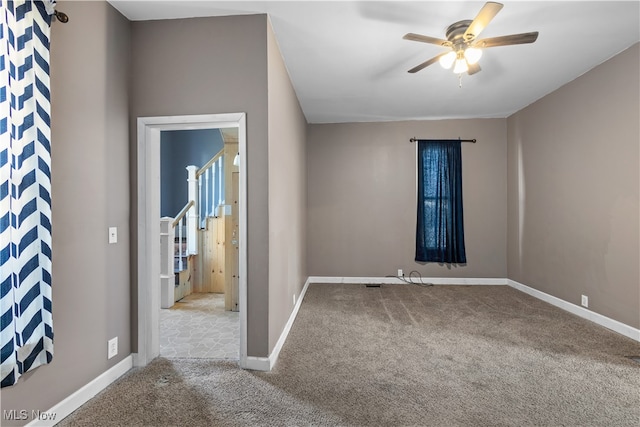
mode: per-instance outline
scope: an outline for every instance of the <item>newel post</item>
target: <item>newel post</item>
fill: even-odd
[[[197,194],[198,188],[198,184],[196,176],[197,166],[191,165],[186,167],[188,174],[188,201],[194,200],[195,204],[187,211],[187,255],[193,255],[197,254],[197,232],[198,210],[198,199]]]

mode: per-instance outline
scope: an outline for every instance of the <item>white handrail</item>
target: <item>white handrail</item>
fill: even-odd
[[[191,207],[194,206],[195,202],[193,199],[186,204],[176,217],[172,223],[172,227],[176,227],[180,221],[186,214]]]
[[[224,149],[222,149],[215,155],[201,168],[196,172],[196,178],[198,178],[208,169],[221,157],[222,157],[224,153]]]

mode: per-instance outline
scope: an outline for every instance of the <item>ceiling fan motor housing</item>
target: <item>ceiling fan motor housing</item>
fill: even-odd
[[[447,28],[446,33],[447,40],[455,46],[462,45],[472,40],[475,36],[475,34],[472,38],[465,40],[464,36],[465,32],[472,22],[472,20],[462,20],[452,24]]]

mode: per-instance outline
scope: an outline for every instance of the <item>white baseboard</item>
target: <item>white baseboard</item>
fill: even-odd
[[[558,298],[510,279],[494,278],[429,278],[423,278],[423,283],[431,283],[439,285],[507,285],[550,304],[609,329],[634,340],[640,342],[640,330],[620,322]],[[26,426],[54,426],[128,371],[133,367],[133,355],[130,355],[117,364],[44,413],[50,419],[44,420],[33,420]],[[279,339],[269,357],[247,357],[246,364],[242,368],[263,371],[270,371],[276,364],[278,357],[298,313],[304,297],[310,283],[378,284],[400,284],[407,283],[395,277],[340,277],[310,276],[306,281],[292,312],[281,334]]]
[[[242,366],[243,369],[269,372],[271,368],[270,359],[269,357],[261,357],[247,356]]]
[[[133,367],[133,357],[130,355],[112,367],[47,411],[41,412],[49,419],[33,420],[26,426],[36,426],[40,427],[49,426],[53,426],[69,415],[88,401],[128,371]]]
[[[307,290],[310,282],[308,277],[300,294],[297,299],[295,306],[276,344],[269,357],[269,371],[274,367],[277,360],[280,352],[289,333],[297,315]]]
[[[423,277],[422,282],[437,285],[507,285],[553,305],[571,313],[577,315],[632,339],[640,342],[640,330],[582,307],[545,293],[512,280],[504,278],[445,278]],[[396,277],[341,277],[319,276],[310,276],[307,283],[348,284],[402,284],[406,282]],[[412,279],[408,276],[404,276],[408,282]],[[418,279],[414,276],[413,281],[419,283]]]
[[[420,279],[416,277],[405,276],[403,280],[397,277],[339,277],[317,276],[310,276],[307,283],[322,283],[333,284],[337,283],[344,284],[406,284],[407,282],[420,283]],[[431,277],[422,277],[422,283],[438,285],[507,285],[507,279],[501,278],[453,278]]]
[[[620,334],[640,342],[640,330],[582,307],[538,290],[522,284],[508,278],[508,285],[514,288],[578,316],[591,321],[599,325],[614,331]]]
[[[280,352],[285,342],[297,315],[310,282],[309,278],[308,278],[297,300],[293,310],[276,344],[268,357],[256,357],[248,356],[245,363],[244,368],[253,370],[266,371],[270,371],[275,366]]]

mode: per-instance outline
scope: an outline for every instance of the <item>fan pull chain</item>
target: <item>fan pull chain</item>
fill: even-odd
[[[460,74],[462,73],[458,74],[459,80],[459,88],[462,88],[462,74]]]

